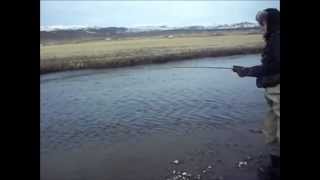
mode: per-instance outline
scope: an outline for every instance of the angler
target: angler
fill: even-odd
[[[261,64],[253,67],[248,67],[234,66],[233,71],[237,73],[241,77],[256,77],[256,84],[258,88],[265,88],[265,97],[269,106],[269,111],[267,117],[265,121],[265,127],[263,131],[266,137],[266,141],[270,149],[271,165],[266,168],[260,168],[258,172],[262,179],[280,179],[280,13],[277,9],[269,8],[260,12],[256,15],[256,19],[262,28],[264,33],[265,46],[262,53]]]

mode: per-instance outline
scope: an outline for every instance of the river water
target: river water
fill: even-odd
[[[255,88],[255,78],[240,78],[230,70],[214,69],[176,69],[171,67],[182,66],[218,66],[231,67],[235,65],[251,66],[259,63],[259,55],[243,55],[215,58],[204,58],[158,64],[99,70],[86,70],[56,73],[41,75],[41,179],[78,180],[86,179],[105,180],[109,179],[130,180],[138,180],[166,179],[174,168],[183,168],[195,174],[215,157],[223,158],[233,154],[223,155],[223,148],[219,148],[238,136],[231,132],[237,125],[259,122],[264,118],[266,106],[263,96],[263,90]],[[181,165],[172,165],[170,162],[176,159],[182,161]]]

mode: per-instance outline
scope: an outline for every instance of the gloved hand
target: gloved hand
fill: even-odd
[[[247,75],[249,71],[249,69],[245,67],[239,66],[233,66],[232,70],[234,71],[232,72],[236,72],[239,76],[239,77],[243,77],[247,76]]]

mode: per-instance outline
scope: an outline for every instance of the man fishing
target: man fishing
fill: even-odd
[[[261,65],[250,67],[233,66],[233,71],[237,73],[241,77],[256,77],[256,84],[258,88],[265,88],[265,97],[270,108],[267,117],[265,121],[265,126],[263,131],[265,135],[267,144],[270,149],[270,153],[271,163],[269,167],[265,168],[259,168],[258,174],[261,179],[280,179],[280,13],[277,9],[269,8],[264,10],[257,13],[256,18],[259,24],[262,28],[264,33],[263,37],[265,41],[265,46],[262,53]]]

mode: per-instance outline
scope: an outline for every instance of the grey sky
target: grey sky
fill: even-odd
[[[226,1],[41,1],[41,26],[63,25],[64,26],[74,25],[97,26],[122,26],[127,27],[153,25],[183,26],[196,25],[206,25],[227,24],[245,21],[254,22],[255,15],[258,10],[271,7],[280,9],[280,2],[276,0],[261,0],[255,1],[251,0],[247,1],[230,1],[224,0]]]

